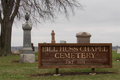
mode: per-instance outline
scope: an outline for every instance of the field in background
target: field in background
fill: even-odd
[[[16,55],[4,57],[0,57],[0,80],[120,80],[120,61],[116,61],[115,58],[120,59],[120,54],[117,54],[116,51],[113,51],[112,53],[113,67],[111,68],[98,68],[94,70],[99,73],[102,72],[106,74],[89,75],[84,74],[80,74],[84,72],[87,73],[91,72],[91,69],[87,68],[83,69],[84,68],[70,69],[59,69],[59,73],[62,74],[73,73],[75,73],[71,75],[55,76],[46,76],[48,77],[44,76],[43,77],[37,76],[29,76],[31,75],[42,74],[40,75],[48,73],[53,74],[55,73],[55,69],[38,69],[38,65],[37,61],[36,63],[29,64],[31,63],[20,63],[16,61],[19,61],[19,55]],[[37,53],[35,53],[36,55],[36,61],[38,58]],[[108,72],[116,72],[112,74],[111,74]],[[75,72],[76,73],[78,74],[76,76]],[[78,75],[79,72],[80,75]]]

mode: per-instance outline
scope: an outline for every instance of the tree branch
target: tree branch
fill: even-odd
[[[11,15],[14,8],[14,6],[15,0],[9,0],[8,3],[8,8],[9,10],[8,11],[9,13],[8,14],[10,19],[10,15]]]
[[[79,1],[78,3],[77,0],[20,0],[21,2],[19,8],[20,6],[18,13],[17,12],[17,17],[18,19],[23,18],[24,20],[24,16],[27,11],[31,16],[33,18],[31,19],[36,19],[34,18],[38,19],[34,21],[38,21],[40,22],[40,20],[46,21],[47,20],[54,20],[57,16],[58,14],[55,12],[59,12],[65,15],[66,18],[68,18],[71,10],[72,14],[74,14],[74,9],[75,7],[83,9],[80,7],[82,7],[80,3],[79,5]],[[19,16],[18,14],[19,12]],[[31,20],[33,21],[35,20],[33,20]]]
[[[22,0],[16,0],[15,8],[10,20],[14,21],[15,16],[17,15],[20,4],[20,1]]]
[[[0,25],[2,21],[1,9],[0,12]]]
[[[3,14],[6,14],[6,10],[5,12],[6,8],[6,4],[5,0],[3,0],[1,1],[3,12]]]

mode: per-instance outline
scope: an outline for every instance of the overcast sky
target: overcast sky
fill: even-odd
[[[37,28],[33,27],[31,32],[31,36],[32,42],[36,47],[38,44],[39,43],[44,43],[42,42],[50,43],[51,41],[51,31],[53,30],[55,31],[55,35],[56,43],[60,43],[60,40],[64,40],[68,43],[75,43],[77,42],[76,33],[83,32],[87,32],[91,34],[90,42],[93,43],[112,43],[113,46],[119,45],[120,47],[120,0],[79,0],[82,5],[83,5],[84,11],[80,10],[76,10],[74,16],[71,15],[69,18],[69,20],[65,19],[65,17],[63,16],[58,16],[58,18],[54,23],[48,22],[38,25],[37,24]],[[19,26],[18,24],[16,28],[16,25],[13,26],[12,39],[12,46],[23,46],[23,35],[22,24],[21,22]]]

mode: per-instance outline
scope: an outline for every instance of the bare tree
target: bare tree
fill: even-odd
[[[57,17],[57,13],[59,12],[67,16],[68,18],[69,14],[70,11],[74,13],[74,8],[82,8],[81,4],[76,0],[0,0],[0,16],[1,32],[1,40],[0,44],[1,42],[0,49],[0,55],[6,56],[11,54],[11,40],[12,26],[14,22],[14,20],[18,19],[19,20],[23,19],[23,17],[27,11],[30,14],[32,21],[37,22],[41,22],[41,20],[47,21],[45,20],[51,20]]]

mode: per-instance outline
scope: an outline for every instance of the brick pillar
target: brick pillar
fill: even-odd
[[[51,35],[52,38],[51,43],[55,43],[55,34],[54,30],[52,30]]]

